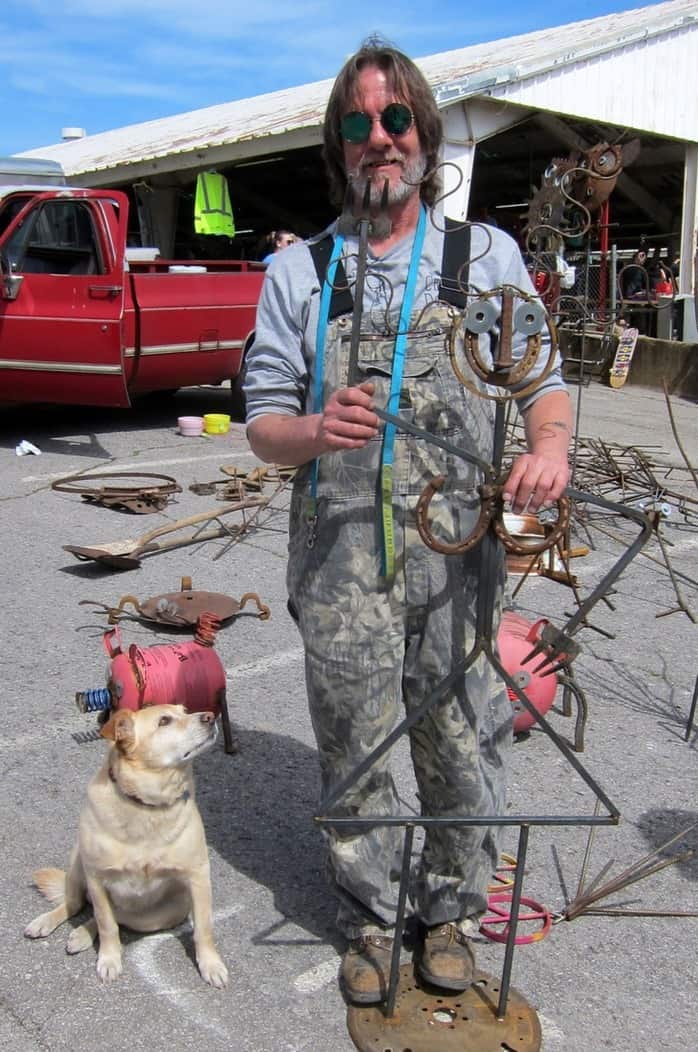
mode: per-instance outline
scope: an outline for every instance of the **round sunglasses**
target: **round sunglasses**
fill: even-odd
[[[342,117],[340,123],[340,131],[343,139],[347,142],[355,144],[363,143],[368,140],[374,120],[379,120],[383,128],[389,135],[396,136],[405,134],[412,126],[414,122],[414,115],[408,106],[402,103],[394,102],[385,107],[378,118],[371,118],[365,111],[351,111]]]

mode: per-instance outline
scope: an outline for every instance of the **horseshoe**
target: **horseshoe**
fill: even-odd
[[[511,535],[504,524],[501,499],[501,487],[498,487],[496,512],[493,519],[494,530],[504,546],[506,551],[512,554],[522,556],[539,554],[554,547],[565,534],[570,521],[571,507],[569,499],[563,496],[557,500],[558,518],[556,522],[550,529],[550,533],[541,539],[530,543],[522,543]]]
[[[557,350],[557,334],[555,325],[548,313],[544,313],[544,320],[550,337],[548,355],[541,374],[517,392],[499,393],[493,394],[481,389],[463,370],[458,360],[458,337],[466,322],[467,312],[460,314],[452,326],[447,341],[449,357],[453,371],[461,384],[477,396],[490,400],[504,401],[516,397],[522,397],[536,389],[552,371]],[[538,358],[542,341],[539,333],[527,335],[526,351],[520,361],[507,371],[489,369],[480,356],[478,336],[465,330],[463,340],[465,356],[472,371],[485,383],[500,388],[519,382],[530,372]],[[539,306],[537,298],[520,289],[512,287],[523,301]],[[487,300],[500,293],[499,288],[480,294],[480,300]]]
[[[462,554],[471,550],[479,544],[492,520],[495,532],[507,552],[522,556],[539,554],[554,547],[565,534],[569,524],[571,509],[569,499],[563,496],[557,500],[558,518],[547,536],[530,543],[524,543],[514,538],[505,527],[503,518],[502,483],[483,484],[477,488],[482,502],[478,520],[470,534],[463,540],[451,542],[441,541],[434,536],[429,523],[429,506],[434,495],[441,491],[446,481],[446,476],[440,474],[429,481],[419,496],[416,512],[416,524],[421,540],[431,549],[445,555]]]
[[[429,481],[420,495],[416,511],[418,532],[422,540],[429,548],[442,554],[461,554],[476,547],[486,532],[492,516],[496,490],[490,485],[483,485],[479,487],[481,498],[481,506],[478,520],[472,531],[464,540],[452,542],[439,541],[433,534],[429,524],[429,506],[433,496],[442,490],[447,476],[439,475]]]
[[[473,370],[484,382],[504,386],[512,385],[525,378],[534,366],[541,348],[541,341],[539,333],[527,337],[526,350],[522,358],[511,369],[498,371],[488,369],[480,354],[478,336],[466,330],[464,344],[466,359]]]
[[[522,896],[520,900],[520,908],[517,921],[517,934],[515,940],[515,945],[523,945],[540,941],[550,932],[552,925],[552,914],[548,909],[534,900]],[[508,892],[496,892],[488,896],[488,908],[490,912],[481,919],[479,932],[491,940],[502,943],[507,941],[510,929],[511,913],[507,906],[511,904],[512,894]],[[534,931],[518,935],[518,925],[523,923],[540,925]],[[495,930],[501,926],[501,930]]]

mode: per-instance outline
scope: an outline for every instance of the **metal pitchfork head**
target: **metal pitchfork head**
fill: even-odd
[[[365,185],[361,209],[356,215],[354,208],[356,201],[352,182],[348,181],[345,194],[343,211],[338,222],[338,232],[344,235],[358,235],[359,241],[357,258],[355,283],[353,292],[354,300],[352,319],[351,341],[348,361],[347,382],[350,387],[360,381],[358,361],[365,281],[367,266],[369,236],[382,239],[389,236],[392,225],[387,213],[389,182],[387,178],[384,183],[378,213],[372,217],[370,207],[372,182],[369,175]]]
[[[354,190],[355,183],[349,178],[346,187],[342,212],[338,221],[338,232],[344,235],[360,235],[365,232],[365,237],[369,236],[380,239],[388,237],[392,226],[391,221],[387,213],[388,207],[389,179],[385,179],[381,196],[380,205],[373,216],[370,208],[372,181],[370,175],[366,181],[360,210],[356,208],[357,197]]]
[[[521,663],[525,665],[539,655],[544,655],[543,660],[538,663],[533,670],[534,674],[546,666],[550,666],[540,676],[545,676],[556,673],[561,667],[570,663],[579,653],[581,648],[571,637],[548,622],[540,632],[538,641],[534,647],[523,659]]]

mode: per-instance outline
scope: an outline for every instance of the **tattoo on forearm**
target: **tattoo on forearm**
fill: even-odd
[[[571,436],[571,426],[564,421],[554,420],[542,423],[539,427],[538,431],[540,438],[545,439],[557,438],[559,430],[566,432],[568,437]]]

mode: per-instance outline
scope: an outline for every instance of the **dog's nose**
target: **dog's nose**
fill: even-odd
[[[205,724],[209,724],[215,722],[215,714],[209,711],[200,713],[200,721]]]

